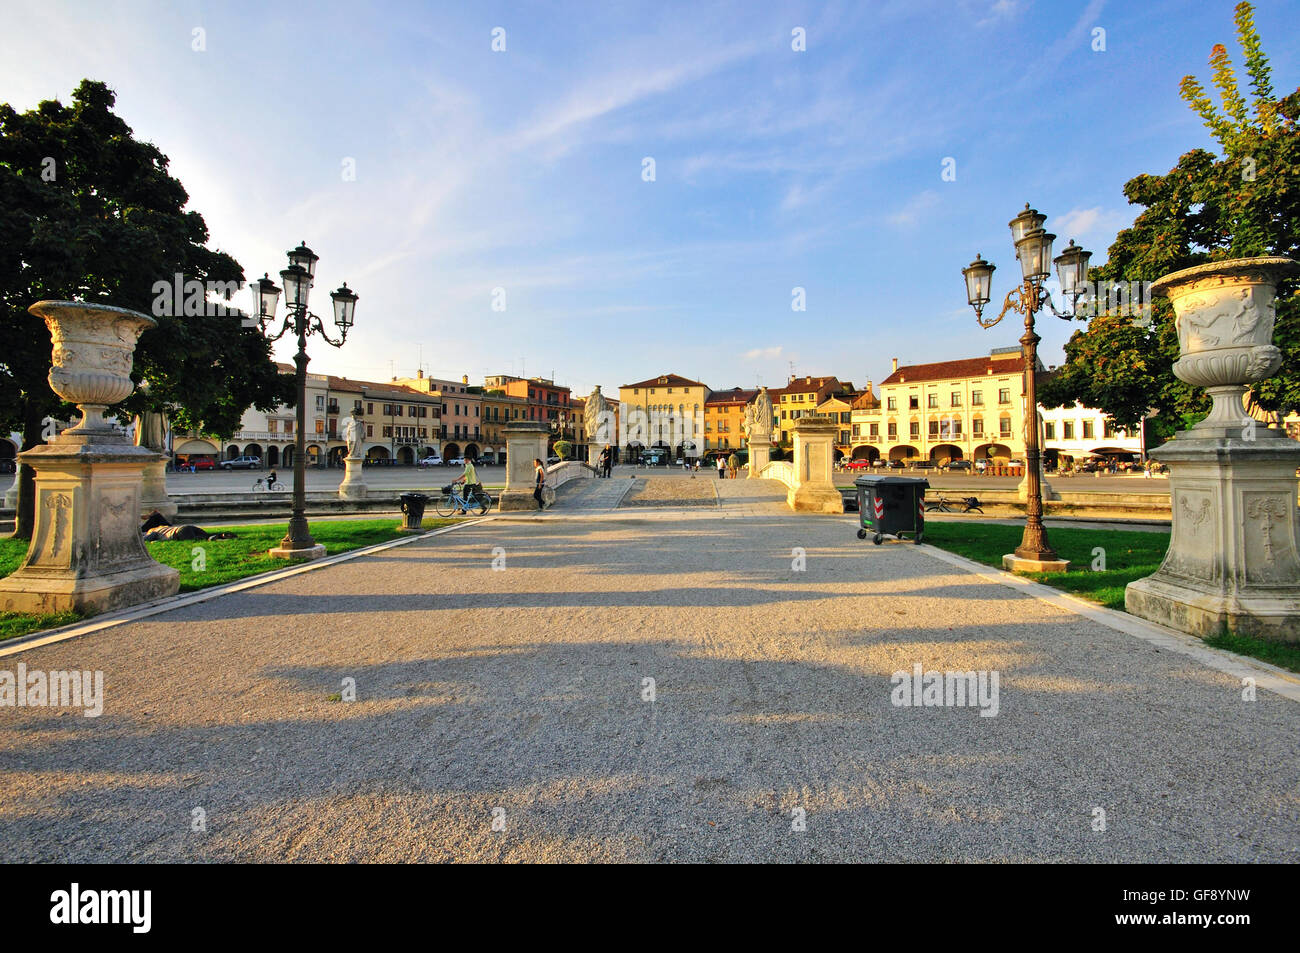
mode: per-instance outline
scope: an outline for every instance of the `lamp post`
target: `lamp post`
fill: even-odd
[[[325,556],[325,548],[311,537],[305,512],[306,398],[307,338],[315,332],[334,348],[342,346],[353,323],[357,295],[344,284],[330,295],[333,302],[334,322],[340,333],[338,341],[331,339],[320,318],[308,311],[308,300],[318,257],[302,242],[298,247],[288,252],[289,266],[280,272],[286,298],[286,316],[279,332],[268,335],[272,342],[291,332],[297,336],[298,348],[295,356],[297,401],[297,434],[294,464],[293,510],[286,535],[279,546],[268,551],[272,557],[307,559]],[[275,313],[281,291],[265,274],[253,287],[259,326],[265,333],[276,322]]]
[[[1014,553],[1004,556],[1004,567],[1016,571],[1060,571],[1069,566],[1050,546],[1042,519],[1042,493],[1040,477],[1040,450],[1036,392],[1037,346],[1041,338],[1035,333],[1035,316],[1046,304],[1057,317],[1067,320],[1073,319],[1078,299],[1083,292],[1091,253],[1076,246],[1072,240],[1062,254],[1052,260],[1052,246],[1056,237],[1042,227],[1046,217],[1027,205],[1009,224],[1022,272],[1022,283],[1007,294],[997,318],[986,320],[981,315],[990,298],[991,276],[996,267],[979,256],[962,271],[967,290],[968,301],[975,310],[978,324],[987,329],[997,325],[1010,310],[1023,315],[1025,331],[1020,340],[1024,361],[1024,390],[1033,425],[1025,428],[1027,478],[1026,523],[1021,543]],[[1044,284],[1051,271],[1051,262],[1056,265],[1063,295],[1070,304],[1065,312],[1056,309]]]

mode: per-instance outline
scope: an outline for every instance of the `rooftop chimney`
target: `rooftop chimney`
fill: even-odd
[[[422,367],[417,370],[417,379],[423,379],[424,375],[423,369]]]
[[[898,368],[898,360],[896,357],[892,359],[892,371],[896,372]]]
[[[468,376],[463,374],[462,379],[462,383],[467,385],[468,383]]]

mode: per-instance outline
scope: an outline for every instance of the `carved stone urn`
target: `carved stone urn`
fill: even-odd
[[[1167,275],[1152,284],[1152,293],[1167,295],[1175,311],[1181,358],[1172,367],[1176,376],[1188,384],[1205,388],[1214,402],[1210,414],[1192,429],[1201,432],[1242,428],[1243,398],[1248,385],[1271,377],[1281,365],[1281,352],[1273,343],[1276,290],[1279,281],[1300,271],[1300,264],[1284,257],[1260,257],[1202,264]]]
[[[83,302],[41,301],[31,306],[28,311],[45,320],[52,338],[52,366],[47,378],[52,390],[64,400],[78,405],[83,419],[66,433],[83,435],[113,433],[118,429],[103,415],[106,409],[129,396],[135,388],[131,378],[134,351],[141,333],[158,325],[153,318],[131,310]]]
[[[1205,388],[1214,403],[1208,416],[1149,455],[1170,467],[1172,531],[1169,549],[1159,571],[1126,587],[1126,607],[1129,612],[1205,638],[1227,631],[1280,641],[1300,642],[1300,514],[1297,510],[1297,468],[1300,464],[1300,444],[1281,430],[1265,427],[1245,412],[1243,401],[1248,385],[1269,378],[1281,365],[1281,351],[1272,343],[1278,282],[1300,273],[1300,263],[1278,256],[1207,263],[1166,275],[1154,283],[1152,292],[1168,296],[1175,312],[1181,354],[1173,370],[1182,381]]]
[[[159,454],[130,442],[125,433],[104,416],[107,409],[132,393],[131,368],[138,335],[157,325],[149,316],[121,308],[78,301],[40,301],[28,309],[48,324],[53,344],[53,364],[48,381],[57,395],[80,406],[81,422],[47,443],[19,455],[19,460],[35,469],[35,526],[26,559],[16,572],[0,580],[0,610],[47,613],[69,610],[95,613],[139,603],[178,592],[179,572],[154,561],[145,549],[139,527],[143,474],[146,466],[161,459]]]

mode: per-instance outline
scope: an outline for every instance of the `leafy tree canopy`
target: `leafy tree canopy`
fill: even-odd
[[[1132,225],[1119,233],[1104,264],[1091,270],[1090,279],[1102,282],[1153,281],[1167,273],[1207,261],[1263,255],[1300,256],[1300,89],[1281,99],[1274,94],[1269,64],[1262,50],[1249,2],[1235,7],[1235,21],[1249,83],[1249,102],[1241,90],[1225,47],[1216,44],[1209,58],[1220,102],[1217,107],[1193,75],[1181,80],[1181,97],[1201,116],[1219,148],[1218,154],[1199,148],[1182,155],[1176,167],[1164,175],[1138,175],[1123,186],[1129,203],[1144,207]],[[1046,406],[1061,406],[1077,400],[1105,411],[1119,427],[1133,427],[1150,409],[1156,434],[1165,439],[1208,412],[1209,397],[1173,377],[1172,366],[1179,356],[1171,305],[1162,297],[1155,302],[1149,327],[1136,326],[1132,315],[1100,312],[1066,344],[1066,363],[1040,386],[1039,397]],[[1276,376],[1253,387],[1253,396],[1260,409],[1285,413],[1300,410],[1300,302],[1292,281],[1279,288],[1275,342],[1283,352],[1283,365]]]
[[[27,312],[27,306],[41,299],[75,299],[104,302],[153,314],[160,324],[140,337],[133,376],[149,381],[149,394],[138,391],[119,408],[129,414],[148,408],[168,412],[176,427],[229,437],[250,405],[266,410],[293,400],[292,382],[281,378],[270,356],[270,345],[256,327],[245,327],[240,316],[184,315],[176,301],[171,316],[155,314],[155,282],[172,282],[178,272],[188,281],[243,281],[243,269],[230,255],[207,248],[209,233],[199,212],[185,210],[189,195],[168,172],[168,158],[152,144],[136,140],[127,124],[112,111],[116,96],[105,84],[83,79],[68,106],[52,99],[23,114],[0,103],[0,332],[6,344],[0,354],[0,428],[24,430],[26,446],[40,441],[32,430],[44,416],[68,417],[71,410],[51,392],[46,379],[51,363],[51,341],[44,323]]]

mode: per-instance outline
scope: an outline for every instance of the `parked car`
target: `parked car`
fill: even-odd
[[[452,466],[462,466],[466,463],[464,457],[455,457],[447,460],[447,465]]]
[[[973,467],[971,461],[966,459],[959,459],[957,460],[953,460],[948,463],[946,469],[949,470],[969,470]]]
[[[439,466],[443,465],[443,460],[439,454],[433,454],[418,461],[416,466],[420,467]]]
[[[182,471],[215,470],[217,465],[214,460],[209,458],[198,457],[200,458],[192,458],[178,464],[178,469]]]
[[[844,465],[846,469],[864,469],[868,468],[872,465],[870,460],[865,459],[854,459],[849,461]]]
[[[261,465],[261,459],[256,456],[241,456],[230,460],[223,461],[221,464],[221,470],[244,469],[260,469]]]
[[[906,464],[901,460],[890,460],[887,465],[889,469],[904,469]]]

